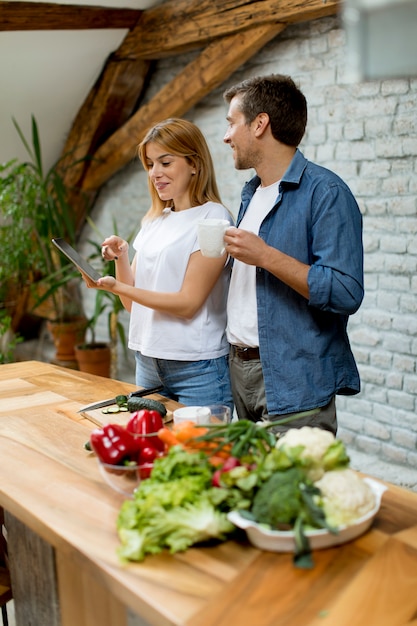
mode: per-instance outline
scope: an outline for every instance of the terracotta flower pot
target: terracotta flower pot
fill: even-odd
[[[55,357],[57,361],[64,362],[76,362],[75,351],[75,346],[83,341],[85,336],[87,322],[85,318],[80,318],[67,322],[53,322],[49,320],[47,322],[47,327],[51,334],[53,339],[56,352]]]
[[[75,354],[79,370],[85,372],[105,377],[110,377],[111,367],[111,351],[110,346],[104,343],[96,343],[92,344],[83,344],[75,346]]]

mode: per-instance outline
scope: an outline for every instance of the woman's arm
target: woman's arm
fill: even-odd
[[[123,303],[132,301],[161,312],[187,319],[191,319],[203,305],[216,283],[224,267],[226,254],[219,258],[204,258],[200,251],[196,251],[190,257],[183,283],[180,290],[176,292],[157,292],[138,288],[129,283],[122,281],[119,277],[122,273],[116,275],[116,279],[109,276],[101,278],[97,283],[90,284],[89,286],[109,291],[118,295]]]
[[[104,259],[109,261],[113,260],[115,263],[115,270],[116,280],[120,281],[128,285],[134,286],[136,266],[136,253],[131,265],[129,261],[129,246],[128,242],[117,236],[113,235],[104,240],[102,244],[102,255]],[[131,311],[132,301],[130,298],[122,297],[119,296],[124,308],[129,312]],[[95,285],[87,285],[90,287]]]

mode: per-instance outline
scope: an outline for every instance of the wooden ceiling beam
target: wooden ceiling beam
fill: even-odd
[[[135,157],[137,145],[143,137],[148,127],[160,120],[169,117],[180,117],[195,104],[223,82],[240,66],[280,32],[285,28],[285,24],[268,24],[214,41],[191,63],[155,95],[151,101],[142,107],[98,149],[94,156],[82,185],[84,191],[96,190],[121,168]]]
[[[73,5],[37,2],[0,1],[0,31],[24,31],[47,30],[76,30],[99,29],[114,29],[118,28],[127,29],[133,28],[143,12],[139,10],[110,8],[84,5]]]
[[[158,59],[205,46],[215,39],[241,32],[247,29],[267,24],[280,23],[287,24],[311,20],[336,14],[341,7],[341,0],[259,0],[255,1],[239,0],[169,0],[163,4],[143,12],[137,24],[126,37],[120,49],[121,55],[139,58]]]
[[[126,123],[136,108],[139,99],[148,78],[151,62],[142,60],[121,59],[115,54],[111,54],[102,72],[76,116],[65,144],[60,162],[65,184],[70,191],[70,201],[76,214],[76,223],[77,229],[81,227],[89,208],[94,200],[95,193],[80,193],[81,184],[85,174],[91,165],[95,157],[90,157],[110,136]]]

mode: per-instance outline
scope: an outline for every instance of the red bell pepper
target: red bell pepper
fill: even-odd
[[[159,453],[164,452],[165,446],[157,434],[160,429],[163,428],[163,419],[158,411],[144,409],[134,412],[126,425],[126,431],[136,436],[132,437],[134,441],[133,446],[137,453],[139,453],[139,463],[141,450],[148,448],[154,448]]]
[[[94,429],[90,435],[90,443],[92,448],[102,462],[114,465],[120,464],[123,459],[128,458],[132,453],[132,437],[123,426],[116,424],[109,424],[100,428]]]

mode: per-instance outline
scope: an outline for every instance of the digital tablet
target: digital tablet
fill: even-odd
[[[52,241],[55,246],[81,271],[85,274],[92,280],[96,283],[101,276],[86,260],[81,257],[75,249],[62,238],[53,238]]]

